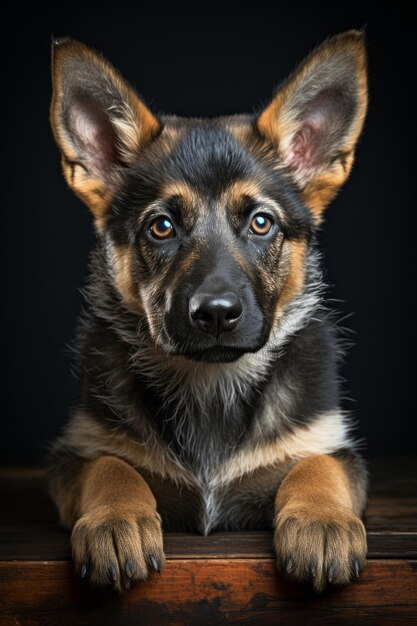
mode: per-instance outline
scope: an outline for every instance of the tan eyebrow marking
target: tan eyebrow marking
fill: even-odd
[[[192,187],[181,181],[176,181],[168,184],[163,187],[161,193],[161,198],[165,200],[172,197],[179,196],[183,203],[185,208],[190,209],[194,207],[197,203],[198,196]]]
[[[280,205],[272,199],[263,195],[259,186],[255,181],[247,180],[240,180],[231,184],[220,200],[221,205],[229,208],[233,212],[237,212],[240,207],[241,207],[243,199],[247,199],[249,198],[260,204],[265,204],[265,206],[274,209],[281,220],[285,223],[285,214]]]
[[[241,203],[243,197],[252,197],[256,196],[260,194],[260,190],[258,185],[254,181],[246,180],[240,180],[236,181],[229,186],[224,195],[221,199],[221,201],[226,201],[225,204],[230,203],[233,207]]]

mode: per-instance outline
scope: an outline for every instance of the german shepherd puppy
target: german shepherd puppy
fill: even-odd
[[[64,524],[72,529],[72,550],[77,571],[97,585],[113,584],[119,592],[164,566],[162,529],[198,531],[274,528],[274,546],[279,570],[298,580],[310,580],[319,592],[329,583],[343,584],[358,576],[366,557],[366,533],[360,517],[365,505],[367,480],[363,462],[356,453],[348,418],[340,409],[337,332],[322,306],[323,286],[316,236],[325,208],[350,173],[367,106],[366,50],[362,32],[350,31],[328,39],[303,62],[259,113],[206,119],[155,115],[107,61],[80,42],[65,38],[53,42],[53,93],[51,119],[67,182],[93,213],[98,237],[86,293],[87,309],[81,318],[75,343],[81,390],[79,404],[61,438],[53,445],[49,462],[51,492]]]

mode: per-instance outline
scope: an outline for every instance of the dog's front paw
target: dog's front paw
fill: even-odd
[[[347,583],[358,576],[365,563],[367,548],[365,528],[360,519],[348,508],[322,505],[313,508],[305,505],[300,506],[288,505],[278,513],[275,526],[274,543],[280,571],[300,581],[311,581],[316,591],[321,592],[328,583],[339,584]]]
[[[137,507],[114,507],[110,506],[99,506],[79,519],[73,529],[71,539],[73,556],[76,569],[83,578],[87,576],[94,585],[111,585],[119,591],[128,590],[132,582],[147,579],[152,569],[160,571],[165,563],[161,525],[159,515],[152,509],[144,505]]]

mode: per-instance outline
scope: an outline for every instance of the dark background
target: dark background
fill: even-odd
[[[414,403],[415,274],[414,183],[415,83],[415,60],[416,30],[411,3],[397,1],[380,3],[327,3],[276,2],[274,10],[261,2],[216,4],[114,2],[111,7],[102,2],[38,4],[29,15],[18,3],[2,29],[3,88],[2,93],[2,263],[3,401],[0,436],[0,462],[12,464],[41,462],[48,442],[59,433],[75,394],[65,349],[72,335],[82,299],[78,291],[86,275],[88,255],[95,238],[88,210],[68,190],[61,174],[58,153],[49,130],[48,111],[50,96],[50,35],[76,37],[102,51],[140,91],[152,108],[181,115],[211,116],[255,110],[310,49],[330,35],[346,29],[366,27],[369,49],[370,111],[351,178],[330,207],[321,237],[331,297],[344,300],[336,304],[342,316],[354,313],[341,324],[353,330],[347,336],[355,342],[342,369],[346,390],[344,407],[357,415],[368,453],[416,451],[417,430]]]

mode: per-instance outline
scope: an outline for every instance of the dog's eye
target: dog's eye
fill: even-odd
[[[150,228],[150,232],[152,236],[156,239],[161,240],[168,239],[174,236],[175,231],[173,225],[169,219],[165,217],[161,218],[158,218],[152,222]]]
[[[273,223],[271,218],[265,214],[259,213],[252,218],[250,228],[253,233],[257,235],[264,235],[268,234],[272,227]]]

